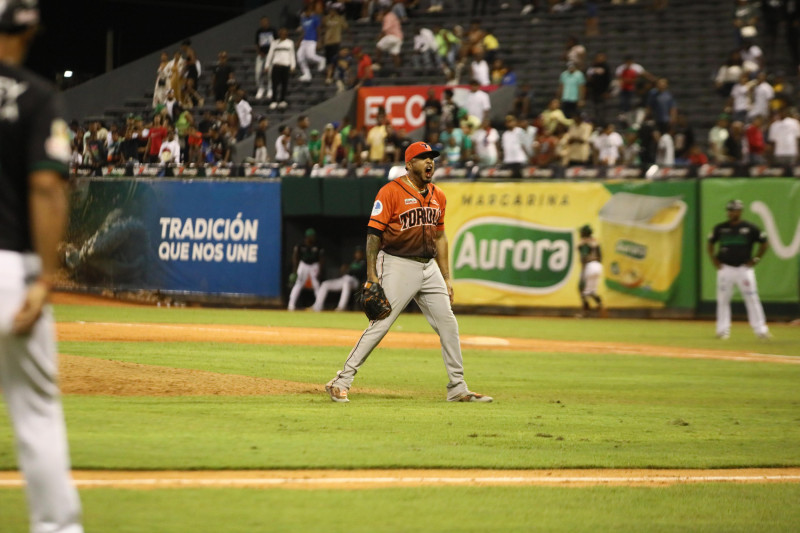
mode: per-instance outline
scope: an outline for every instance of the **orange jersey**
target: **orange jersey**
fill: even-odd
[[[382,232],[382,250],[389,254],[404,257],[424,257],[431,258],[436,256],[436,247],[435,238],[438,231],[443,231],[446,202],[445,194],[437,187],[431,184],[427,186],[428,194],[424,197],[401,176],[381,188],[376,197],[368,226]]]

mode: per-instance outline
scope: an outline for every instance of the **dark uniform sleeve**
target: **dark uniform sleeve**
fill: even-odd
[[[55,94],[47,94],[36,106],[31,119],[27,150],[27,164],[29,171],[52,170],[58,173],[66,179],[68,175],[68,163],[71,151],[68,132],[68,127],[61,115],[60,99]]]
[[[761,243],[766,242],[768,241],[768,237],[767,233],[761,230],[758,226],[752,225],[752,227],[754,235],[757,235],[756,241]]]
[[[716,225],[713,229],[711,233],[709,234],[708,241],[710,243],[716,243],[719,239],[719,225]]]

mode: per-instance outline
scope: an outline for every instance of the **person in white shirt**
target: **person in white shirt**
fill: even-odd
[[[772,86],[767,80],[767,76],[765,72],[760,72],[754,85],[751,89],[752,93],[752,102],[747,119],[751,120],[758,115],[764,119],[768,118],[770,113],[769,106],[770,101],[774,98],[775,92]]]
[[[470,87],[470,92],[466,99],[465,108],[468,114],[475,117],[478,121],[482,123],[484,119],[489,118],[489,112],[491,109],[491,102],[488,94],[480,89],[480,85],[477,80],[472,80]]]
[[[624,142],[621,135],[615,131],[615,123],[609,122],[600,134],[595,137],[594,142],[594,147],[596,151],[596,159],[599,165],[610,166],[616,165],[618,160],[622,157]]]
[[[276,140],[275,145],[275,161],[280,164],[287,164],[291,158],[291,130],[289,126],[284,126],[280,129],[281,133]]]
[[[496,129],[492,128],[488,118],[483,121],[480,128],[475,131],[472,135],[473,146],[480,166],[487,167],[496,165],[498,161],[498,151],[497,144],[500,139],[499,134]]]
[[[675,165],[674,146],[674,140],[671,133],[671,128],[669,128],[664,133],[660,134],[657,146],[656,165],[664,167],[671,167]]]
[[[471,75],[472,79],[476,80],[480,86],[487,86],[491,84],[490,68],[481,51],[480,53],[476,54],[471,63]]]
[[[737,84],[732,87],[730,95],[730,103],[733,113],[732,120],[744,122],[749,114],[751,105],[750,94],[751,87],[749,78],[747,74],[742,74]]]
[[[241,141],[249,131],[250,126],[252,122],[253,111],[251,106],[245,98],[245,91],[240,89],[236,94],[236,105],[235,107],[239,122],[239,129],[236,135],[237,140]]]
[[[424,27],[418,28],[413,41],[413,48],[414,54],[412,57],[413,66],[418,69],[430,69],[434,64],[437,68],[441,66],[441,61],[437,50],[438,46],[433,31]]]
[[[780,118],[771,124],[768,131],[767,141],[772,146],[773,164],[784,166],[790,166],[796,164],[798,153],[798,140],[800,140],[800,121],[789,115],[788,110],[785,106],[780,112]]]
[[[502,135],[501,139],[503,154],[503,167],[519,172],[522,166],[527,163],[530,156],[529,150],[525,145],[525,140],[526,134],[517,124],[516,118],[511,115],[507,115],[505,119],[506,130]]]
[[[167,139],[163,141],[159,150],[159,159],[165,164],[180,163],[181,157],[181,151],[180,144],[175,135],[174,129],[170,128]]]
[[[284,110],[287,106],[286,97],[290,74],[294,72],[296,65],[295,46],[293,41],[288,38],[288,30],[285,28],[281,28],[278,33],[278,40],[274,41],[270,47],[265,63],[264,69],[271,71],[273,98],[269,108],[273,110],[279,107]]]
[[[253,160],[255,164],[263,164],[268,162],[268,155],[266,146],[263,137],[256,137],[254,142],[255,146],[254,156]]]

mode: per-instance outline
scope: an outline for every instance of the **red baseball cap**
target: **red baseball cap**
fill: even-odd
[[[422,142],[416,142],[407,147],[405,154],[405,161],[408,162],[415,158],[425,155],[429,155],[434,158],[439,157],[440,152],[433,149],[431,147],[428,143]]]

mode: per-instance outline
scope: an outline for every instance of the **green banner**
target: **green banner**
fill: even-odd
[[[768,234],[770,249],[755,269],[760,297],[763,302],[780,303],[795,303],[800,301],[800,291],[798,281],[800,274],[800,262],[798,258],[800,251],[800,180],[784,178],[738,178],[734,179],[709,179],[701,181],[701,228],[704,239],[701,245],[702,301],[712,301],[716,300],[716,272],[705,250],[705,241],[715,225],[726,220],[725,204],[732,199],[741,199],[744,203],[742,218],[758,226]],[[741,298],[737,293],[735,298]]]

